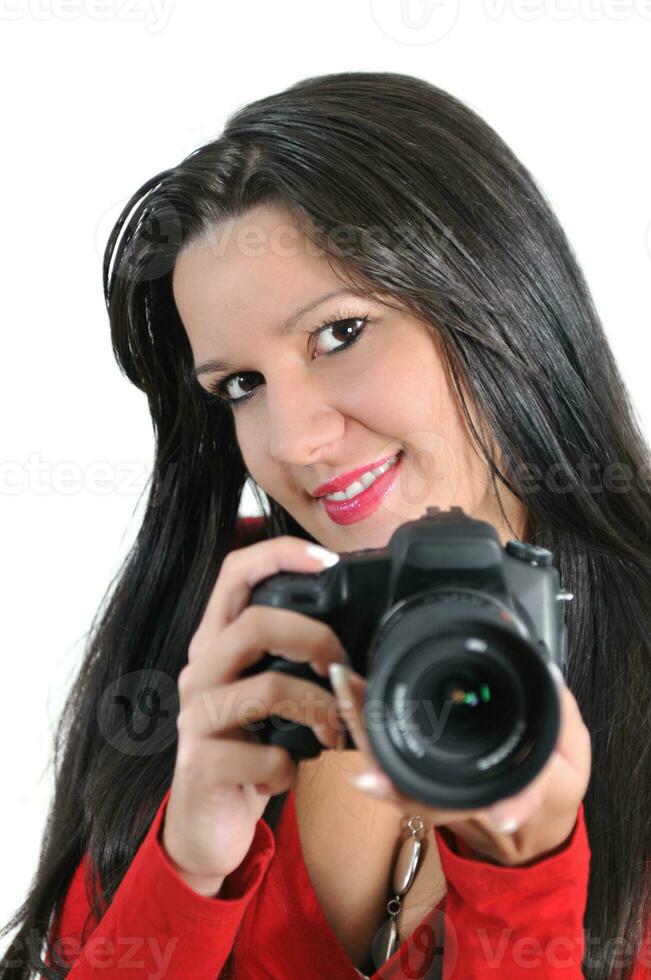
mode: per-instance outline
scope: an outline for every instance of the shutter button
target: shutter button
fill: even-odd
[[[509,555],[537,566],[546,567],[551,566],[553,559],[553,555],[551,551],[542,547],[519,541],[512,540],[507,542],[505,549]]]

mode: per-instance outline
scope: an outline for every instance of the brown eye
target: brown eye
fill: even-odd
[[[251,387],[246,387],[251,385],[250,378],[257,372],[243,372],[238,374],[232,375],[223,380],[211,382],[208,386],[208,390],[214,395],[228,402],[237,402],[241,400],[246,400],[252,393]],[[243,394],[239,394],[235,390],[235,397],[231,397],[233,390],[230,385],[238,384]]]
[[[361,338],[368,323],[372,322],[369,316],[361,317],[347,315],[334,319],[330,319],[310,334],[310,342],[314,336],[318,338],[330,331],[334,331],[339,335],[328,342],[328,348],[324,352],[324,356],[339,353],[349,348]],[[235,408],[252,398],[255,393],[257,386],[249,380],[253,377],[263,377],[260,373],[255,371],[249,372],[243,371],[212,382],[207,387],[211,398],[223,401]],[[231,385],[238,385],[242,393],[233,397]]]
[[[328,337],[328,331],[332,331],[330,338],[326,340],[326,353],[332,352],[350,344],[360,335],[367,318],[350,318],[339,320],[327,324],[318,331],[317,335],[320,341],[322,337]],[[354,324],[362,324],[362,328],[356,328]]]

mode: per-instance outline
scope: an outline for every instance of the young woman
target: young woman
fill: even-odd
[[[651,800],[651,589],[649,455],[580,269],[562,230],[532,177],[493,130],[464,104],[423,80],[399,74],[354,72],[310,78],[233,113],[221,136],[143,185],[125,207],[106,245],[104,285],[116,359],[131,381],[147,395],[157,441],[150,499],[139,536],[100,616],[62,719],[56,743],[56,787],[37,874],[26,901],[4,930],[18,929],[0,967],[0,978],[57,977],[337,977],[587,977],[593,980],[651,977],[648,886]],[[477,812],[440,811],[404,797],[376,771],[372,796],[347,778],[375,768],[362,711],[365,681],[346,670],[347,652],[331,628],[292,611],[247,605],[255,583],[278,571],[317,572],[344,551],[384,547],[400,524],[451,504],[495,526],[502,543],[518,538],[550,549],[567,592],[568,669],[558,683],[562,716],[558,743],[544,771],[518,796]],[[263,744],[250,724],[272,714],[312,727],[325,747],[320,756],[295,764],[284,748]],[[410,835],[422,842],[415,876],[402,898],[395,945],[378,950],[400,846]],[[242,673],[270,650],[332,678],[332,690],[281,672]],[[241,494],[248,477],[267,512],[260,521],[237,521]],[[348,752],[324,751],[341,746],[342,718],[349,729]]]

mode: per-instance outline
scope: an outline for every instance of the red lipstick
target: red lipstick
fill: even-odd
[[[330,494],[342,491],[352,483],[358,480],[365,473],[378,468],[398,454],[395,452],[377,461],[373,462],[337,477],[334,479],[317,487],[312,493],[312,497],[321,497]]]
[[[396,463],[390,467],[366,489],[349,499],[335,501],[321,497],[326,514],[335,523],[341,525],[348,525],[367,517],[378,509],[383,499],[390,491],[396,482],[402,461],[402,452],[393,455],[398,455]],[[385,460],[355,472],[363,473],[382,465]],[[352,482],[349,477],[348,482],[343,484],[344,488]],[[332,490],[327,493],[336,493],[338,490]]]

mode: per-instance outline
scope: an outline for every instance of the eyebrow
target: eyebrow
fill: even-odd
[[[349,295],[359,297],[368,295],[368,290],[345,287],[331,291],[313,300],[296,310],[291,316],[272,331],[272,336],[280,338],[291,335],[294,331],[298,322],[304,315],[328,300],[341,295]],[[194,369],[194,376],[197,378],[203,374],[215,372],[227,372],[235,369],[236,365],[228,360],[220,359],[211,359],[202,363]]]

